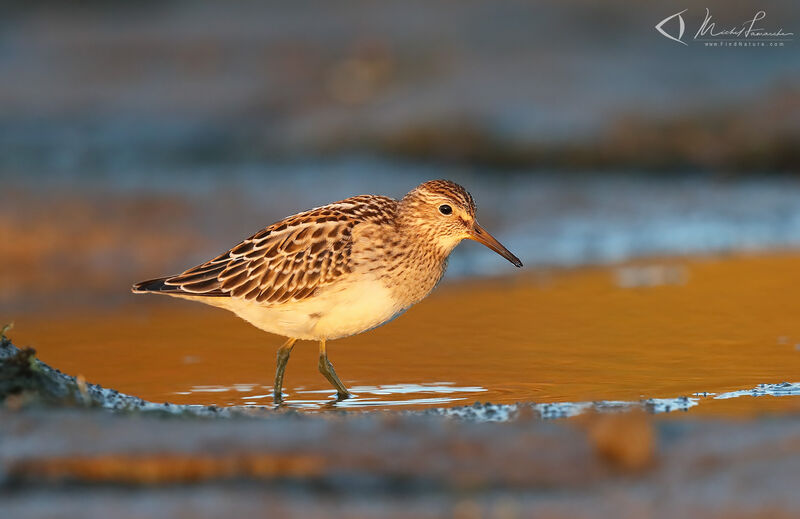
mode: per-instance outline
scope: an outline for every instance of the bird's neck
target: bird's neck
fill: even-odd
[[[398,228],[401,252],[396,259],[397,263],[393,269],[392,284],[397,298],[407,307],[419,301],[429,294],[441,280],[447,265],[447,259],[451,249],[442,248],[434,237],[424,232],[419,232],[419,227],[415,227],[413,232]]]
[[[413,258],[417,261],[424,260],[424,264],[431,266],[446,263],[448,256],[459,242],[444,240],[435,232],[434,228],[421,221],[414,221],[407,225],[399,225],[398,230],[402,241],[407,251],[406,257]]]

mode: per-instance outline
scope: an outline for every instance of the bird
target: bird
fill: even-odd
[[[467,190],[455,182],[440,179],[423,182],[398,200],[380,195],[359,195],[290,216],[268,226],[216,257],[179,274],[135,283],[131,292],[161,294],[200,302],[230,311],[259,329],[287,338],[278,349],[273,394],[275,404],[282,404],[284,372],[292,350],[297,340],[313,340],[319,343],[318,369],[337,392],[337,402],[352,396],[337,374],[327,355],[326,342],[368,331],[394,319],[430,294],[444,276],[450,252],[465,238],[484,244],[519,268],[523,263],[477,222],[475,201]]]

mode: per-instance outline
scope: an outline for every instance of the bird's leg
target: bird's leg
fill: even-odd
[[[336,374],[333,366],[328,359],[326,349],[326,341],[321,339],[320,344],[318,369],[325,377],[337,390],[339,399],[344,399],[350,397],[351,395]]]
[[[277,365],[274,386],[274,400],[276,404],[282,402],[282,385],[286,366],[289,360],[290,354],[297,339],[293,338],[289,338],[277,351]]]

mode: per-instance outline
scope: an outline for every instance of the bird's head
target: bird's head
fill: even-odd
[[[407,194],[400,202],[400,220],[403,225],[410,225],[415,228],[421,239],[434,241],[446,256],[464,239],[470,239],[482,243],[499,254],[518,267],[522,266],[522,262],[478,224],[475,216],[476,208],[473,198],[462,186],[447,180],[432,180],[418,186]]]

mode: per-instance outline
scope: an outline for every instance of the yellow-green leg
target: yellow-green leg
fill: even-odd
[[[344,399],[350,397],[351,395],[338,377],[331,362],[328,359],[326,349],[326,340],[320,340],[319,360],[318,367],[320,371],[325,377],[337,390],[339,399]]]
[[[280,403],[282,400],[282,387],[286,365],[287,365],[291,352],[297,339],[293,338],[289,338],[278,350],[277,355],[277,365],[274,386],[274,399],[275,403]]]

